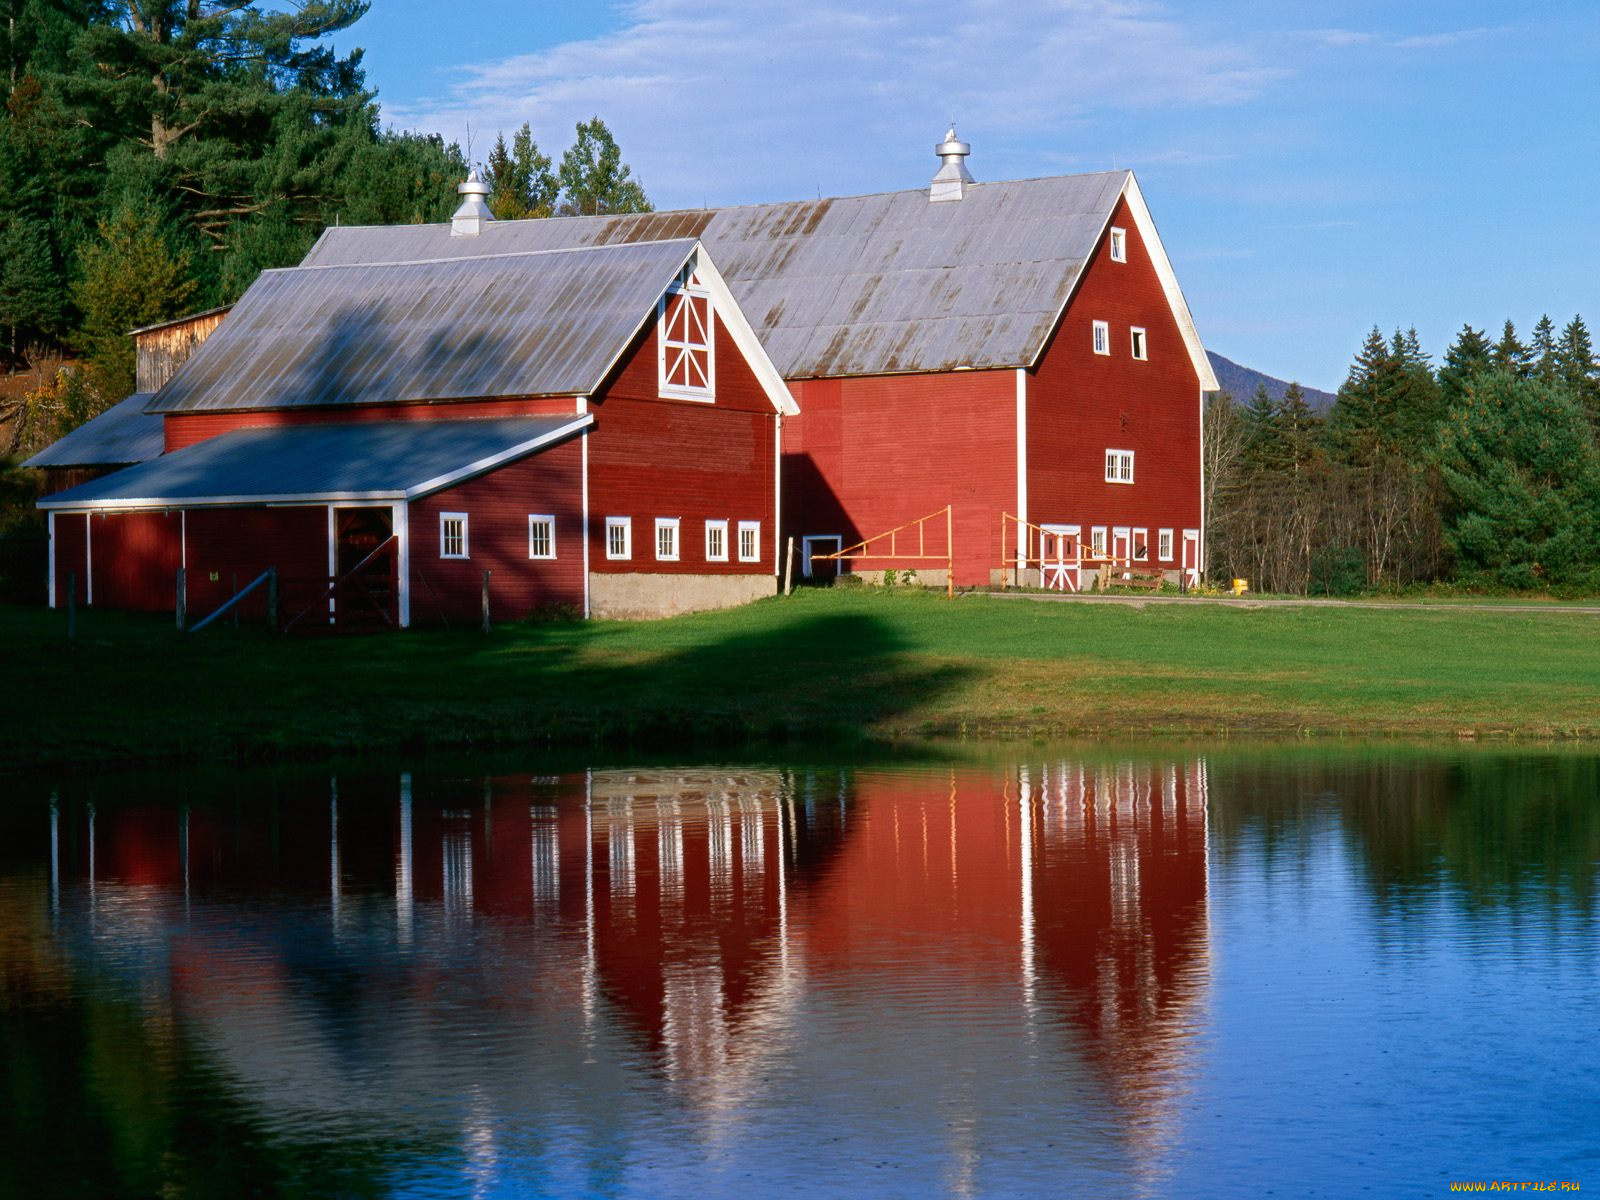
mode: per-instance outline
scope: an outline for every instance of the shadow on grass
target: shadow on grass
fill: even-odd
[[[79,642],[69,647],[61,636],[59,614],[0,609],[0,667],[13,683],[14,712],[0,740],[0,771],[229,760],[242,762],[524,747],[650,754],[725,747],[825,745],[835,749],[885,734],[922,728],[918,713],[968,681],[971,669],[919,659],[891,621],[866,612],[803,612],[776,601],[733,612],[637,625],[566,623],[505,627],[490,635],[425,633],[313,642],[278,641],[247,629],[180,639],[161,619],[121,614],[82,613]]]

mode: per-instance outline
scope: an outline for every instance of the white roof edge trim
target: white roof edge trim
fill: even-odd
[[[715,309],[721,312],[728,332],[779,415],[797,416],[800,410],[781,375],[768,356],[761,342],[732,295],[723,277],[703,245],[696,241],[694,253],[697,257],[696,270],[702,283],[711,294]]]
[[[1210,364],[1182,291],[1135,177],[1130,170],[1122,192],[1154,266],[1198,376],[1203,391],[1218,391],[1220,387]]]
[[[507,463],[526,456],[546,446],[592,426],[595,419],[593,413],[585,413],[552,431],[513,446],[503,451],[407,489],[401,496],[408,501],[414,500],[493,470]]]
[[[176,510],[211,507],[252,507],[317,505],[332,501],[404,501],[407,495],[400,491],[290,493],[267,496],[237,496],[223,495],[188,498],[181,500],[170,498],[121,498],[105,500],[52,502],[47,499],[36,502],[39,509],[61,512],[113,512],[164,509]]]

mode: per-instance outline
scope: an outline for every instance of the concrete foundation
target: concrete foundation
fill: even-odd
[[[670,616],[690,612],[733,607],[776,594],[777,584],[772,575],[746,575],[612,574],[591,573],[589,579],[590,612],[593,617],[615,619],[643,619]]]

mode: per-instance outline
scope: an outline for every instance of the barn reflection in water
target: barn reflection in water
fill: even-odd
[[[857,1171],[870,1141],[934,1165],[946,1191],[970,1192],[995,1159],[1034,1145],[1081,1166],[1150,1177],[1173,1141],[1210,979],[1205,764],[1197,760],[1096,765],[1069,762],[929,771],[653,770],[478,778],[346,777],[265,804],[203,797],[185,805],[62,801],[52,809],[50,894],[57,935],[77,967],[122,976],[150,1015],[199,1037],[214,1065],[278,1127],[358,1132],[399,1122],[443,1136],[467,1172],[491,1181],[531,1160],[547,1173],[558,1160],[585,1178],[679,1136],[709,1154],[734,1153],[761,1177],[763,1144],[799,1108],[827,1112],[841,1161]]]

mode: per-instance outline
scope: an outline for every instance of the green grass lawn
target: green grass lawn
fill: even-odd
[[[618,744],[660,750],[768,741],[936,734],[1053,737],[1164,734],[1506,735],[1535,738],[1600,737],[1600,616],[1523,609],[1237,608],[1194,602],[1139,607],[1019,601],[871,589],[807,591],[734,610],[652,622],[505,625],[494,632],[419,632],[351,638],[273,640],[258,632],[221,629],[180,638],[167,618],[80,612],[78,641],[68,645],[60,613],[0,607],[0,669],[10,710],[0,742],[0,769],[494,746]]]

